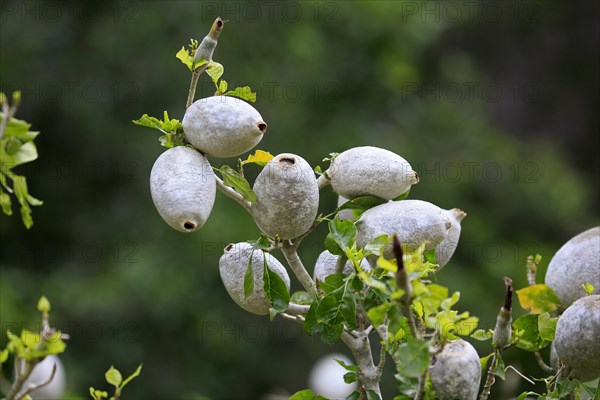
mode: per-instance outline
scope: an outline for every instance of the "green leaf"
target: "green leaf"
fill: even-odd
[[[393,240],[393,236],[388,235],[386,234],[382,234],[374,239],[370,242],[365,245],[364,249],[365,253],[364,255],[365,257],[372,254],[378,256],[382,255],[382,250]]]
[[[317,322],[316,315],[316,309],[318,306],[318,300],[315,299],[311,305],[305,317],[304,328],[305,332],[310,335],[316,334],[322,332],[323,325]]]
[[[0,365],[4,363],[8,359],[9,353],[7,349],[0,351]]]
[[[493,338],[493,331],[492,329],[488,329],[487,331],[483,329],[478,329],[470,336],[476,340],[481,341],[485,341],[489,340]]]
[[[533,314],[539,314],[556,310],[560,305],[560,301],[551,287],[544,284],[537,284],[516,291],[520,304],[523,309],[528,310]]]
[[[324,324],[333,325],[341,324],[345,322],[352,328],[356,326],[356,300],[349,286],[350,279],[346,279],[344,285],[326,294],[317,307],[316,312],[317,321]]]
[[[347,219],[341,220],[337,217],[329,222],[329,231],[335,241],[340,247],[346,254],[348,250],[353,245],[356,238],[357,233],[357,229],[353,222]]]
[[[224,73],[224,69],[223,65],[219,63],[211,60],[205,72],[209,75],[217,88],[219,90],[219,86],[217,85],[218,81],[223,74]]]
[[[227,92],[228,86],[227,82],[224,80],[222,78],[218,85],[218,92],[222,94],[223,93]]]
[[[538,321],[538,329],[540,338],[550,342],[554,340],[555,331],[558,320],[558,317],[552,318],[549,313],[539,314]]]
[[[11,200],[10,196],[6,193],[2,192],[0,194],[0,205],[4,214],[8,215],[8,216],[12,215]]]
[[[255,251],[253,251],[249,260],[247,268],[244,277],[244,298],[247,299],[252,293],[254,289],[254,273],[252,267],[252,260],[254,252]]]
[[[118,388],[122,381],[122,376],[120,372],[112,366],[106,371],[105,375],[106,381],[110,384]]]
[[[398,360],[397,368],[400,375],[415,378],[419,377],[427,370],[429,363],[429,347],[427,342],[415,339],[409,337],[408,340],[400,345],[396,353],[398,354],[397,360]]]
[[[313,299],[311,295],[308,293],[304,291],[295,291],[297,292],[293,293],[290,299],[290,302],[301,305],[308,305],[312,304]]]
[[[288,399],[291,400],[328,400],[324,397],[315,395],[310,389],[306,389],[295,393]]]
[[[208,63],[206,60],[202,59],[195,60],[194,56],[189,53],[188,49],[187,51],[183,45],[181,49],[175,56],[185,65],[186,65],[191,72],[195,71],[198,68]]]
[[[139,364],[136,370],[131,374],[121,383],[120,388],[121,389],[122,389],[132,380],[140,375],[142,368],[143,364]]]
[[[256,202],[256,195],[252,190],[247,180],[240,174],[229,166],[225,165],[218,169],[215,168],[215,170],[219,171],[222,176],[225,185],[232,188],[242,196],[246,200],[252,203]]]
[[[594,293],[595,289],[593,285],[592,285],[588,282],[584,283],[586,284],[582,284],[582,287],[588,296]]]
[[[387,302],[372,308],[367,311],[367,316],[374,326],[380,326],[383,322],[389,310],[392,306],[392,303]]]
[[[529,314],[520,317],[513,322],[513,333],[518,339],[516,345],[517,347],[527,351],[534,352],[546,347],[549,343],[541,338],[538,326],[538,315],[533,314]]]
[[[367,393],[367,399],[370,400],[381,400],[380,396],[374,391],[372,390],[368,390]]]
[[[344,329],[343,324],[339,324],[335,325],[323,325],[322,333],[321,338],[323,342],[329,344],[333,344],[339,341]]]
[[[338,244],[331,233],[327,233],[324,243],[325,248],[332,254],[335,255],[341,256],[345,256],[345,252],[344,251]]]
[[[369,209],[387,202],[388,201],[375,196],[360,196],[362,197],[357,197],[346,202],[339,207],[336,212],[346,209],[356,210],[364,212]]]
[[[323,281],[319,284],[319,288],[326,294],[332,292],[341,287],[345,284],[345,280],[347,276],[342,273],[336,273],[330,275],[325,278],[325,281]]]
[[[283,312],[287,310],[290,298],[289,292],[285,283],[279,275],[269,269],[266,262],[266,257],[264,257],[263,274],[265,296],[271,303],[274,310],[278,312]]]
[[[253,103],[256,102],[256,93],[251,91],[253,90],[248,86],[244,86],[246,87],[238,87],[225,93],[224,94],[224,95],[237,97],[242,99]]]
[[[410,193],[410,189],[407,190],[407,191],[393,199],[391,200],[394,201],[400,201],[404,200],[408,197]]]
[[[497,353],[496,355],[497,359],[496,364],[496,368],[494,372],[494,375],[498,376],[500,379],[505,380],[505,373],[506,369],[504,361],[501,355]]]
[[[3,169],[9,170],[19,165],[27,163],[36,160],[38,157],[37,148],[33,142],[29,142],[21,144],[21,142],[12,140],[9,137],[3,138],[1,147],[0,145],[0,160],[2,160]],[[11,142],[13,147],[11,149]]]
[[[162,127],[162,124],[160,120],[154,117],[150,117],[148,114],[144,114],[137,120],[132,120],[133,123],[137,125],[159,130],[162,132],[167,133]]]
[[[96,390],[95,388],[91,387],[89,389],[90,394],[94,400],[99,400],[103,398],[107,398],[108,397],[108,393],[105,391]]]

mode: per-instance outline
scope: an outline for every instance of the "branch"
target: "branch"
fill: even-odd
[[[288,308],[286,311],[288,314],[296,316],[305,315],[307,314],[309,309],[310,309],[310,306],[306,305],[301,305],[293,303],[289,303]]]
[[[207,62],[193,71],[186,106],[186,108],[189,108],[193,102],[199,77],[207,68],[212,59],[213,52],[217,45],[218,38],[224,26],[224,22],[219,16],[214,22],[207,36],[201,42],[194,56],[194,60],[197,61],[201,59]]]
[[[25,391],[18,397],[23,398],[31,392],[47,385],[53,380],[57,370],[57,364],[55,363],[54,362],[53,367],[51,373],[48,379],[47,379],[36,384],[29,384]]]
[[[297,247],[292,244],[289,240],[285,240],[281,246],[281,250],[288,263],[290,267],[301,284],[308,293],[314,296],[318,296],[317,295],[316,285],[304,266],[297,253]]]
[[[317,180],[318,188],[320,190],[329,185],[331,181],[328,175],[327,176],[327,171],[321,175]]]
[[[546,372],[552,373],[556,372],[554,368],[547,364],[546,364],[541,355],[539,351],[534,352],[534,354],[540,368]]]
[[[508,277],[504,277],[505,289],[505,296],[504,303],[498,314],[496,324],[493,335],[493,343],[498,349],[500,352],[509,343],[512,333],[512,329],[511,325],[512,321],[512,316],[511,312],[512,308],[512,297],[513,293],[512,280]]]
[[[345,331],[344,331],[341,337],[342,341],[349,347],[352,352],[357,363],[358,371],[361,383],[366,391],[372,390],[381,397],[381,391],[379,385],[380,376],[378,372],[377,368],[374,364],[369,339],[365,331],[355,331],[353,335]]]
[[[218,190],[238,203],[252,215],[251,203],[243,198],[243,196],[231,188],[225,185],[222,179],[221,179],[215,174],[215,178]]]
[[[497,356],[499,352],[499,348],[496,348],[492,356],[491,362],[487,372],[486,380],[481,393],[478,400],[487,400],[489,396],[491,391],[491,387],[495,384],[495,370],[497,366]]]
[[[23,385],[32,372],[34,367],[40,361],[34,362],[30,361],[26,361],[23,369],[19,368],[16,371],[17,374],[14,381],[12,386],[6,397],[6,400],[12,400],[19,399],[18,394],[22,388]],[[19,358],[15,356],[16,363],[18,364],[20,363]]]

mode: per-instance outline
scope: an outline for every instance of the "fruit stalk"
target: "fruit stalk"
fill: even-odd
[[[509,277],[505,277],[504,282],[506,287],[504,303],[498,314],[493,336],[493,342],[500,352],[509,343],[512,332],[511,322],[512,324],[512,316],[511,311],[513,290],[512,281]]]
[[[288,263],[290,267],[301,284],[308,293],[314,296],[317,296],[316,286],[313,280],[308,273],[297,253],[297,247],[292,244],[289,240],[285,240],[281,246],[281,250]]]

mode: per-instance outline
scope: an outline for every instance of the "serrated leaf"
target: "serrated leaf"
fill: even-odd
[[[308,293],[304,291],[296,291],[291,295],[290,302],[293,303],[301,305],[308,305],[312,304],[313,299],[311,295]]]
[[[246,200],[252,203],[256,202],[256,195],[252,190],[247,180],[240,174],[229,166],[225,165],[219,169],[215,169],[221,173],[223,179],[223,183],[227,186],[232,188],[242,196]]]
[[[162,124],[160,120],[154,117],[152,117],[147,114],[143,114],[138,120],[131,120],[134,124],[159,130],[160,131],[164,133],[168,133],[162,128]]]
[[[215,85],[219,88],[217,84],[219,79],[223,74],[224,73],[224,69],[223,65],[219,63],[211,60],[208,66],[205,71],[211,78]]]
[[[523,309],[528,310],[533,314],[541,314],[547,312],[551,312],[557,309],[560,305],[560,301],[551,287],[544,284],[536,284],[516,291],[520,304]]]
[[[501,355],[497,353],[496,355],[497,359],[496,364],[496,368],[494,372],[494,375],[498,376],[500,379],[505,380],[505,373],[506,369],[504,361]]]
[[[265,296],[271,303],[273,309],[278,312],[283,312],[287,310],[290,298],[289,292],[285,283],[279,275],[269,269],[266,262],[266,257],[264,257],[263,272],[264,290]]]
[[[246,87],[238,87],[225,93],[224,94],[224,95],[237,97],[242,99],[253,103],[256,102],[256,93],[251,91],[253,90],[248,86],[244,86]]]
[[[387,302],[372,308],[367,311],[367,316],[372,323],[376,327],[380,325],[384,322],[385,317],[392,306],[392,303]]]
[[[388,201],[375,196],[362,196],[350,200],[342,204],[336,211],[337,212],[346,209],[365,211],[376,206],[386,203]]]
[[[242,166],[248,164],[253,163],[263,167],[274,157],[271,153],[261,150],[256,150],[254,154],[249,155],[246,160],[242,161],[241,164]]]
[[[345,252],[344,251],[339,245],[331,233],[328,233],[325,238],[324,243],[325,248],[332,254],[335,255],[341,256],[345,256]]]
[[[381,256],[383,248],[389,244],[393,240],[392,236],[386,234],[382,234],[371,241],[365,245],[364,250],[365,251],[364,256],[372,255]]]
[[[106,371],[105,376],[107,383],[108,383],[118,388],[122,381],[122,376],[120,372],[112,366]]]
[[[513,322],[513,335],[517,336],[518,340],[516,346],[526,351],[535,352],[547,346],[550,342],[543,340],[540,336],[538,321],[539,315],[529,314],[520,317]]]
[[[177,52],[176,56],[183,64],[187,66],[190,71],[193,72],[194,70],[194,57],[190,55],[190,53],[185,48],[185,46],[182,46],[181,50]]]
[[[12,204],[10,196],[6,193],[2,192],[1,194],[0,192],[0,205],[4,214],[8,216],[12,215],[12,208],[11,206]]]
[[[255,241],[250,241],[246,242],[251,245],[253,249],[258,250],[263,250],[267,251],[270,248],[271,244],[268,237],[264,235],[262,235]]]

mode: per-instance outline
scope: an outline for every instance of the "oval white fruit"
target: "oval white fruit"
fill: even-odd
[[[582,287],[582,284],[589,283],[595,288],[594,294],[600,293],[600,227],[595,227],[581,233],[571,239],[563,245],[553,257],[549,264],[545,279],[545,283],[553,289],[563,305],[568,306],[576,300],[586,295],[586,293]]]
[[[163,219],[173,228],[182,232],[192,232],[200,228],[207,220],[214,204],[216,193],[216,183],[214,174],[207,159],[197,151],[188,147],[179,146],[167,150],[159,156],[152,168],[150,179],[151,195],[156,208]]]
[[[327,172],[333,189],[338,194],[349,199],[367,195],[376,196],[386,200],[391,200],[403,194],[419,181],[417,176],[410,165],[405,159],[390,151],[376,147],[365,146],[352,148],[339,154],[332,162]]]
[[[600,295],[591,295],[579,299],[566,309],[557,322],[554,341],[555,350],[560,360],[573,369],[572,375],[582,381],[589,381],[600,377]]]
[[[456,250],[460,236],[461,230],[461,221],[465,218],[467,214],[458,208],[455,208],[450,210],[445,210],[446,214],[452,225],[448,230],[446,236],[435,248],[436,261],[441,267],[447,264]]]
[[[64,367],[58,356],[54,355],[50,355],[45,357],[42,361],[35,366],[31,374],[25,382],[24,387],[26,387],[30,384],[36,384],[47,381],[50,378],[54,364],[56,364],[56,372],[49,384],[31,392],[31,397],[35,400],[63,400],[66,386],[66,377]]]
[[[337,267],[337,263],[340,256],[337,256],[331,253],[327,250],[324,250],[319,256],[316,261],[313,275],[313,279],[316,281],[319,280],[323,282],[327,276],[331,275],[336,273]],[[350,274],[355,271],[351,263],[347,261],[342,272],[346,275]],[[367,271],[371,270],[370,265],[366,259],[361,260],[361,268]]]
[[[311,371],[309,379],[309,388],[317,395],[323,396],[329,399],[344,399],[357,389],[357,382],[349,384],[345,383],[343,377],[347,372],[343,367],[336,362],[336,360],[342,361],[347,365],[353,365],[349,358],[341,354],[330,354],[323,357],[316,362]]]
[[[481,378],[481,368],[479,356],[473,346],[469,343],[461,339],[449,341],[444,347],[442,352],[433,357],[430,367],[431,380],[436,394],[436,398],[443,400],[459,399],[466,400],[476,400]]]
[[[219,260],[219,270],[222,281],[228,293],[231,297],[240,307],[249,312],[259,315],[264,315],[269,314],[270,302],[265,296],[264,291],[263,269],[265,260],[268,268],[282,278],[289,292],[290,286],[290,279],[288,273],[280,262],[271,255],[260,250],[255,250],[249,243],[241,242],[243,243],[231,244],[224,249],[224,253]],[[254,277],[254,287],[252,293],[247,297],[244,296],[244,280],[247,269],[250,264]]]
[[[363,213],[356,223],[357,229],[357,235],[356,242],[360,249],[379,236],[384,234],[392,236],[397,235],[401,243],[410,250],[414,250],[424,243],[426,250],[436,249],[447,237],[452,226],[458,222],[452,218],[448,211],[440,208],[428,202],[417,200],[405,200],[401,201],[389,202],[372,208]],[[392,245],[391,243],[384,249],[383,256],[389,259],[393,258]],[[448,257],[447,245],[444,249],[443,257],[438,261],[441,268]],[[374,261],[370,258],[370,262]]]
[[[252,190],[256,193],[256,202],[252,204],[252,210],[255,221],[262,232],[271,237],[279,236],[283,240],[295,238],[303,234],[309,230],[317,215],[319,199],[319,192],[317,182],[313,171],[309,164],[302,158],[294,154],[284,153],[275,157],[268,163],[257,177]]]
[[[185,139],[196,148],[209,156],[225,158],[238,156],[250,150],[259,143],[267,129],[267,125],[256,109],[246,102],[238,98],[229,96],[215,96],[196,100],[186,111],[182,123]]]

